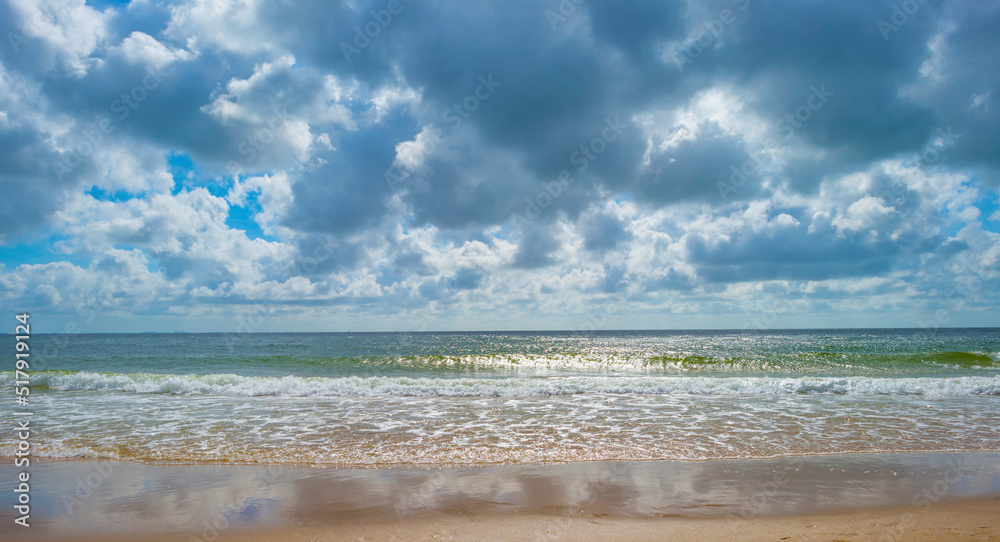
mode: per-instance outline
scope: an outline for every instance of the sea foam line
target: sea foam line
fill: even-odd
[[[956,396],[983,395],[1000,395],[1000,377],[918,377],[898,378],[853,376],[847,377],[723,377],[659,376],[576,376],[533,378],[456,378],[360,376],[334,378],[312,377],[248,377],[231,374],[184,375],[136,373],[131,374],[60,371],[38,372],[31,384],[66,391],[100,391],[157,394],[241,396],[287,396],[291,397],[326,396],[535,396],[592,393],[658,395],[679,394],[702,395],[773,395],[796,394],[893,395]],[[13,374],[0,374],[0,386],[14,386]]]

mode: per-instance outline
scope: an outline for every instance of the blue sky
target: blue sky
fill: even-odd
[[[526,2],[217,0],[108,2],[3,0],[0,11],[0,189],[0,299],[8,311],[31,311],[37,331],[251,331],[1000,326],[999,69],[1000,6],[993,2],[576,0]]]

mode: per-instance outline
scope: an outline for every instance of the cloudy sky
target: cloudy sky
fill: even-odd
[[[29,310],[37,331],[190,331],[881,327],[1000,326],[1000,88],[1000,5],[993,1],[612,0],[468,1],[407,0],[304,1],[224,0],[97,2],[78,0],[1,0],[0,15],[0,296],[6,311]]]

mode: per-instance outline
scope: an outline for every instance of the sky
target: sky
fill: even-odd
[[[1000,88],[1000,4],[993,1],[626,0],[454,1],[421,0],[323,1],[210,0],[166,1],[1,0],[0,19],[0,303],[8,313],[28,311],[36,332],[662,329],[1000,326]]]

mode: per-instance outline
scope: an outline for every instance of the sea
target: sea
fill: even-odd
[[[109,458],[151,463],[255,463],[364,468],[515,465],[594,461],[688,460],[882,452],[1000,452],[1000,329],[844,329],[822,330],[524,332],[103,334],[32,335],[30,380],[31,442],[33,456],[56,458]],[[14,406],[13,354],[0,380]],[[1,441],[1,456],[14,456],[15,439]],[[12,354],[15,337],[6,334],[0,341]]]

